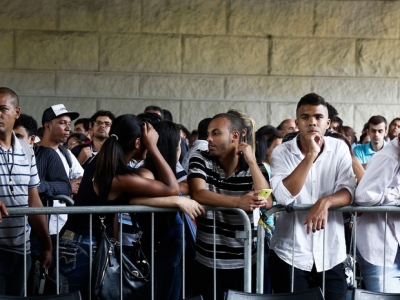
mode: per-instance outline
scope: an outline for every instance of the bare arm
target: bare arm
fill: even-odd
[[[365,171],[365,169],[358,159],[356,157],[352,156],[352,167],[354,172],[356,176],[357,183],[359,183],[364,175]]]
[[[305,138],[306,147],[308,148],[304,158],[300,163],[293,171],[293,172],[284,179],[282,180],[283,184],[291,194],[293,196],[298,195],[303,187],[308,174],[314,162],[317,158],[321,150],[323,143],[323,137],[315,133],[311,133],[313,134],[308,134]]]
[[[37,236],[39,240],[42,247],[42,252],[41,257],[42,255],[41,263],[42,267],[49,267],[51,263],[52,259],[52,245],[48,229],[47,221],[45,215],[30,215],[28,218],[29,223]],[[38,194],[37,187],[28,189],[28,203],[29,207],[43,207],[43,206]]]
[[[270,188],[270,186],[268,182],[262,173],[257,163],[253,152],[251,146],[243,142],[239,144],[238,151],[238,155],[241,151],[245,160],[249,167],[252,176],[254,189],[256,190],[260,190],[264,188]]]
[[[140,197],[131,199],[129,204],[140,205],[152,206],[159,207],[177,207],[190,216],[194,220],[198,216],[204,214],[205,212],[204,208],[197,202],[191,199],[185,197],[177,196],[172,196],[168,197],[160,197],[146,198]]]
[[[195,199],[202,204],[207,205],[215,206],[236,208],[240,208],[246,211],[251,211],[257,208],[261,207],[270,208],[272,205],[272,201],[268,201],[262,197],[258,196],[259,190],[250,192],[240,197],[235,197],[226,195],[222,195],[208,190],[206,188],[206,183],[203,179],[199,178],[193,178],[188,180],[190,193],[192,199]]]
[[[351,193],[346,189],[342,189],[329,196],[319,199],[312,207],[308,214],[304,223],[302,224],[307,225],[307,234],[309,234],[311,230],[314,232],[317,230],[324,229],[327,222],[328,216],[328,209],[332,207],[332,208],[344,206],[351,204]]]

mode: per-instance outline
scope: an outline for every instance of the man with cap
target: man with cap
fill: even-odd
[[[83,169],[73,154],[67,149],[62,146],[66,141],[71,131],[71,121],[79,117],[79,113],[70,111],[69,112],[63,104],[58,104],[50,107],[45,110],[42,117],[42,124],[44,129],[43,136],[35,151],[37,158],[39,172],[43,171],[41,167],[44,164],[41,164],[42,160],[47,160],[48,149],[43,148],[47,148],[53,149],[58,155],[63,165],[72,190],[72,196],[77,193],[83,173]],[[59,220],[58,227],[58,232],[66,222],[67,215],[51,215],[49,225],[50,234],[53,235],[57,234],[57,219]],[[54,166],[49,166],[44,172],[60,172],[59,168],[54,163]],[[53,201],[53,206],[63,206],[66,205],[58,202],[60,201]],[[42,157],[41,153],[46,153]]]

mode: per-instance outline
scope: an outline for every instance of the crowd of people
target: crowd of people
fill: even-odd
[[[90,246],[94,257],[101,237],[101,216],[109,235],[118,238],[116,223],[121,220],[119,214],[94,214],[91,238],[89,214],[53,215],[30,215],[26,227],[23,216],[8,216],[7,207],[66,206],[53,198],[58,195],[72,196],[75,206],[138,205],[178,208],[185,213],[155,213],[154,237],[151,233],[151,218],[149,214],[126,214],[122,243],[128,252],[137,231],[143,232],[142,244],[145,254],[155,258],[154,283],[156,299],[181,299],[183,244],[188,250],[186,295],[202,295],[204,299],[214,299],[214,266],[216,277],[216,299],[223,299],[227,289],[244,290],[244,242],[234,234],[243,228],[240,216],[229,210],[205,211],[203,205],[244,209],[254,227],[257,223],[261,213],[275,205],[312,204],[309,212],[296,212],[293,222],[290,213],[281,213],[265,221],[267,247],[264,284],[266,294],[291,292],[291,278],[294,270],[294,291],[298,291],[325,284],[325,299],[346,299],[347,286],[343,263],[348,252],[345,233],[345,221],[342,213],[327,210],[355,203],[363,206],[384,205],[400,206],[400,119],[396,118],[389,125],[383,116],[372,116],[364,127],[361,137],[357,139],[354,129],[344,124],[334,107],[317,94],[311,93],[302,97],[293,113],[297,118],[284,120],[276,127],[267,124],[256,130],[254,120],[242,111],[232,109],[201,120],[197,129],[191,132],[182,125],[174,123],[170,112],[157,106],[148,106],[143,113],[116,116],[110,111],[100,110],[89,118],[80,118],[80,113],[67,110],[64,104],[56,104],[44,110],[40,128],[32,117],[21,113],[17,93],[3,86],[0,90],[0,254],[0,294],[23,296],[24,232],[30,234],[30,241],[26,242],[28,270],[36,259],[42,267],[48,268],[55,265],[53,252],[58,246],[60,273],[67,278],[69,291],[79,290],[86,300],[89,286]],[[400,293],[400,213],[388,214],[387,237],[383,236],[386,220],[381,212],[360,215],[357,224],[357,258],[366,288],[373,291]],[[190,226],[197,225],[196,236],[191,249],[188,236],[183,236],[183,225]],[[256,283],[256,243],[252,248],[252,282]],[[260,189],[272,188],[273,192],[267,199],[259,195]],[[382,287],[384,271],[386,286]],[[154,253],[150,252],[154,238]],[[381,256],[385,248],[385,262]],[[61,240],[56,244],[57,234]]]

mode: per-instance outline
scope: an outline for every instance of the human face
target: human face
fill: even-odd
[[[78,123],[80,124],[76,124],[74,127],[74,133],[81,133],[86,134],[85,128],[84,127],[82,123]]]
[[[266,155],[268,164],[271,160],[271,158],[273,150],[282,143],[282,138],[275,138],[272,143],[268,149]]]
[[[45,126],[49,129],[50,133],[50,140],[53,142],[58,144],[66,142],[70,134],[71,128],[71,120],[70,116],[66,115],[62,115],[46,123]]]
[[[400,132],[400,122],[399,120],[395,120],[390,124],[388,133],[391,140],[398,136],[398,135]]]
[[[297,115],[296,124],[298,128],[300,133],[300,137],[305,137],[310,134],[318,133],[319,135],[323,136],[330,124],[330,120],[328,118],[328,112],[327,108],[322,105],[304,105],[299,107],[297,111]]]
[[[15,100],[8,94],[0,94],[0,136],[3,136],[7,134],[12,132],[14,123],[15,123],[15,120],[19,118],[20,113],[20,109],[19,107],[15,107]]]
[[[26,141],[28,143],[30,143],[30,141],[28,133],[26,129],[23,126],[19,126],[13,129],[13,130],[15,134],[18,139]]]
[[[336,132],[339,132],[340,126],[339,122],[335,122],[337,121],[333,122],[332,121],[330,128],[332,130]]]
[[[281,132],[282,136],[285,136],[286,134],[298,131],[297,127],[296,126],[295,120],[289,119],[283,123],[283,124]]]
[[[110,128],[112,124],[112,120],[107,116],[98,116],[95,121],[92,128],[93,132],[93,137],[99,139],[106,139],[110,136],[109,135]]]
[[[208,148],[211,155],[219,158],[223,157],[238,146],[239,132],[235,131],[236,132],[230,132],[229,127],[229,121],[225,118],[216,118],[211,121],[208,127],[207,136]]]
[[[386,126],[384,122],[381,123],[377,125],[370,124],[369,127],[368,135],[370,136],[371,142],[372,144],[377,145],[381,145],[383,144],[383,140],[387,133]]]

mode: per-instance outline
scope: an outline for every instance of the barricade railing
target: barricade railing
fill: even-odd
[[[383,268],[385,271],[386,253],[387,223],[387,217],[388,213],[400,212],[400,207],[396,206],[362,206],[351,205],[342,207],[329,209],[329,211],[349,212],[354,214],[354,231],[352,247],[353,258],[356,262],[356,257],[357,221],[357,213],[376,213],[378,212],[385,213],[384,251],[383,264]],[[259,224],[257,230],[257,270],[256,293],[262,294],[264,291],[264,266],[265,234],[264,225]],[[279,212],[293,213],[293,246],[295,241],[295,226],[296,226],[294,214],[299,211],[309,211],[313,205],[299,205],[288,205],[290,206],[277,205],[268,210],[263,213],[262,219],[266,220],[270,216]],[[294,247],[292,247],[292,266],[291,289],[293,293],[294,279],[294,268],[293,264],[294,258]],[[325,231],[323,231],[323,261],[325,261]],[[325,294],[325,268],[323,268],[323,294]],[[385,272],[383,272],[383,292],[385,292]],[[353,274],[356,274],[355,263],[353,266]],[[355,276],[353,276],[353,287],[355,284]]]
[[[152,237],[151,248],[151,299],[154,299],[154,213],[181,212],[178,208],[164,208],[135,205],[124,205],[122,206],[98,206],[40,207],[16,208],[8,208],[8,212],[10,216],[15,215],[25,215],[25,229],[27,225],[27,217],[30,215],[49,215],[68,214],[90,214],[90,220],[89,227],[90,231],[90,239],[92,242],[92,218],[93,214],[111,213],[151,213],[151,222],[152,228],[151,233]],[[251,292],[251,277],[252,257],[251,253],[252,243],[252,233],[250,221],[246,212],[241,209],[204,206],[206,211],[213,211],[214,221],[214,276],[214,300],[216,297],[216,276],[215,259],[216,255],[215,230],[216,226],[215,221],[215,211],[226,211],[228,210],[236,212],[241,218],[243,222],[244,230],[236,232],[236,239],[244,239],[244,292]],[[56,264],[57,276],[56,280],[57,294],[59,293],[59,241],[60,237],[57,234],[56,245],[57,243],[56,257],[52,257]],[[27,296],[27,283],[28,271],[26,267],[26,248],[25,246],[24,257],[24,283],[24,295]],[[185,298],[185,243],[183,243],[183,275],[182,288],[183,298]],[[92,266],[93,256],[91,243],[89,257],[90,262],[89,269],[89,287],[91,284]],[[122,245],[122,222],[119,222],[119,239]],[[185,226],[183,221],[183,239],[185,236]],[[25,245],[29,238],[25,232]],[[120,280],[120,291],[122,291],[122,280]],[[89,288],[89,298],[92,292]],[[123,293],[121,292],[121,300],[123,299]],[[57,228],[58,232],[61,228]]]

